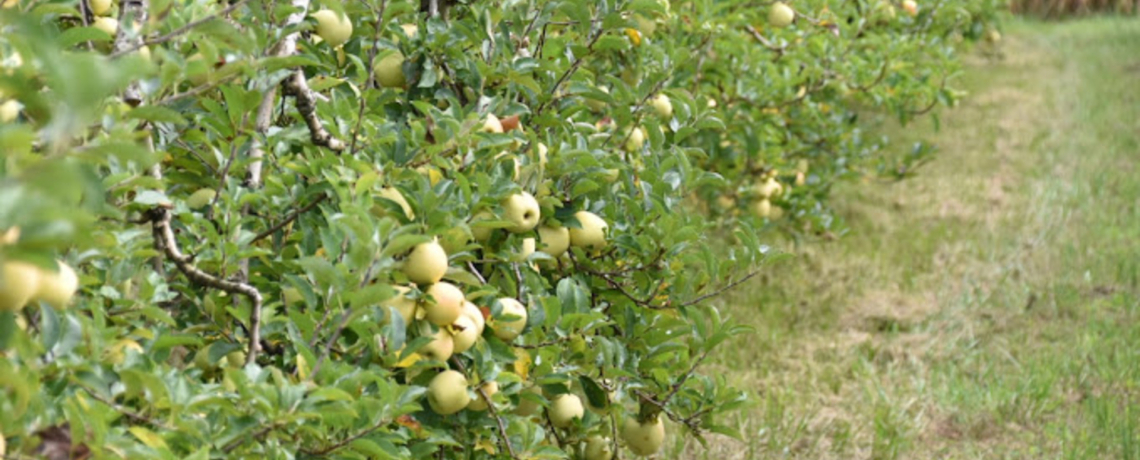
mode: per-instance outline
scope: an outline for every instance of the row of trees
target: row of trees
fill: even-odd
[[[993,0],[748,2],[699,0],[505,1],[7,0],[0,12],[0,231],[0,292],[16,293],[0,300],[0,428],[10,456],[170,458],[606,458],[656,454],[672,435],[740,434],[720,416],[746,404],[746,393],[699,369],[712,350],[748,330],[721,316],[716,297],[758,274],[768,256],[766,228],[812,236],[832,228],[825,200],[835,181],[866,173],[906,176],[931,152],[923,147],[895,156],[860,130],[859,114],[885,110],[905,121],[957,100],[951,85],[958,52],[977,38],[995,39]]]

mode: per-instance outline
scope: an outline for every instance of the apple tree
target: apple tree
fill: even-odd
[[[757,275],[769,257],[762,230],[777,208],[807,228],[826,221],[825,198],[832,182],[865,170],[899,171],[920,160],[924,150],[897,166],[858,130],[861,110],[888,110],[905,120],[957,97],[948,84],[959,48],[992,27],[991,0],[942,1],[927,5],[858,2],[812,1],[761,5],[742,1],[503,1],[7,0],[0,12],[0,307],[0,430],[10,456],[188,458],[608,458],[655,455],[670,435],[738,434],[723,416],[747,403],[746,394],[700,368],[715,347],[748,331],[720,314],[717,296]],[[715,219],[710,216],[735,207],[755,207],[760,219]]]

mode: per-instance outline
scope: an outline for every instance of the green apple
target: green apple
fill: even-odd
[[[406,79],[403,68],[405,58],[401,52],[397,51],[382,57],[374,66],[374,73],[375,79],[382,87],[391,88],[403,88],[406,84]]]
[[[71,267],[61,261],[57,261],[58,271],[49,271],[41,270],[37,289],[32,299],[41,300],[57,308],[63,308],[67,306],[78,290],[79,282],[77,275]]]
[[[659,93],[648,102],[658,116],[663,119],[670,119],[673,114],[673,107],[670,98],[666,95],[662,93]]]
[[[41,271],[38,267],[27,263],[16,261],[7,261],[0,268],[0,311],[17,311],[23,308],[37,292],[40,281]]]
[[[116,35],[119,25],[118,19],[107,17],[96,17],[91,26],[102,31],[113,37]]]
[[[89,0],[88,5],[92,14],[97,16],[101,16],[105,15],[110,12],[112,4],[112,0]]]
[[[424,305],[425,318],[434,325],[442,327],[454,323],[461,313],[465,299],[462,291],[457,287],[449,283],[440,281],[431,285],[426,292],[430,297]]]
[[[613,457],[613,444],[610,438],[594,435],[590,435],[585,442],[584,452],[584,460],[611,460]]]
[[[541,216],[539,204],[533,195],[528,192],[523,191],[512,195],[505,200],[502,204],[504,210],[503,214],[504,220],[510,221],[512,225],[506,228],[509,232],[518,233],[530,231],[536,227]]]
[[[584,415],[584,408],[580,398],[573,394],[563,394],[556,397],[551,403],[548,413],[551,422],[555,427],[562,428],[567,428],[573,425],[575,419],[581,419]]]
[[[441,327],[431,336],[433,340],[418,350],[418,353],[426,358],[442,361],[446,361],[454,354],[454,343],[452,335],[446,329]]]
[[[638,127],[629,132],[628,137],[624,145],[626,151],[631,152],[640,151],[644,145],[646,140],[647,134],[643,127]]]
[[[437,283],[441,280],[448,268],[448,255],[437,240],[418,244],[406,258],[403,265],[403,273],[413,282],[421,285]]]
[[[350,19],[344,14],[325,9],[316,12],[311,15],[317,22],[316,32],[320,38],[334,48],[341,46],[351,38],[353,31],[353,25]]]
[[[538,233],[541,244],[541,251],[555,258],[562,256],[570,246],[570,230],[566,227],[555,227],[543,225],[538,228]]]
[[[605,220],[595,214],[588,211],[578,211],[574,216],[580,224],[581,228],[569,228],[570,244],[575,247],[600,249],[607,245],[606,236],[606,232],[608,225]]]
[[[475,396],[467,406],[467,409],[474,411],[484,411],[488,409],[487,401],[477,391]],[[492,398],[499,390],[499,386],[497,382],[493,381],[485,382],[480,386],[488,399]]]
[[[660,448],[664,440],[665,434],[665,430],[663,421],[659,416],[651,420],[644,422],[640,422],[634,418],[630,418],[625,421],[621,431],[621,436],[631,451],[640,456],[649,456],[655,454]]]
[[[471,401],[467,391],[467,379],[462,373],[452,370],[447,370],[434,377],[429,384],[427,392],[427,397],[429,405],[433,411],[441,415],[450,415],[458,412],[467,406]]]
[[[783,2],[776,2],[769,8],[768,20],[769,24],[774,27],[781,28],[789,26],[795,20],[795,13],[793,9]]]
[[[495,321],[494,333],[496,337],[505,342],[511,342],[521,334],[527,323],[528,315],[527,310],[523,304],[517,300],[512,298],[500,298],[499,302],[502,308],[500,313],[500,317],[505,318]],[[513,319],[504,319],[511,316]]]

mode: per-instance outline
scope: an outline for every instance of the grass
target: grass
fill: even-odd
[[[745,441],[714,437],[708,449],[677,436],[668,457],[731,459],[1089,458],[1140,459],[1140,82],[1140,21],[1102,18],[1060,24],[1014,23],[1006,35],[1003,60],[973,59],[961,85],[972,92],[961,107],[944,112],[939,132],[927,121],[901,130],[885,122],[881,128],[899,146],[920,139],[932,140],[942,152],[917,178],[899,183],[854,183],[836,192],[838,210],[853,231],[837,241],[804,246],[795,257],[773,266],[771,273],[725,300],[734,317],[756,328],[756,333],[725,346],[704,371],[721,373],[753,394],[756,404],[735,415]]]

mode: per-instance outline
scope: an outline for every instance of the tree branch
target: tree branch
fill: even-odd
[[[186,277],[196,284],[224,291],[228,293],[244,295],[252,301],[249,324],[249,345],[246,364],[255,362],[260,349],[260,328],[261,310],[263,299],[258,289],[249,284],[223,279],[200,270],[193,263],[193,257],[182,254],[178,246],[171,224],[172,216],[168,208],[160,206],[147,211],[147,217],[152,225],[155,247],[166,255]]]
[[[297,210],[292,213],[284,219],[271,227],[255,236],[250,242],[249,244],[253,244],[253,243],[270,236],[274,233],[278,231],[297,219],[301,215],[311,210],[324,201],[329,198],[329,194],[323,194],[304,207]]]
[[[283,82],[284,93],[294,97],[296,107],[309,129],[312,142],[317,145],[326,147],[336,152],[344,151],[346,147],[344,142],[334,137],[323,125],[316,113],[316,95],[309,87],[302,70],[298,69]]]

